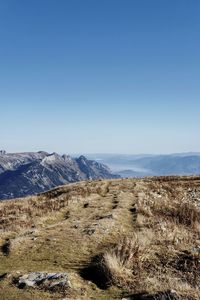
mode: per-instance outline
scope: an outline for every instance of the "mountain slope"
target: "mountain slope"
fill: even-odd
[[[124,179],[79,182],[62,186],[36,196],[32,196],[27,198],[0,202],[0,299],[24,300],[57,299],[86,300],[138,300],[200,300],[200,177],[156,177],[145,179]],[[32,287],[29,280],[25,285],[18,285],[19,277],[35,276],[33,272],[41,272],[55,277],[64,272],[67,276],[71,284],[65,289],[49,290],[41,285]]]
[[[118,177],[112,174],[110,170],[104,165],[87,159],[83,156],[74,159],[69,156],[65,155],[62,156],[55,153],[49,154],[45,152],[40,152],[38,153],[31,153],[9,154],[0,155],[0,166],[1,170],[0,179],[0,199],[7,199],[25,196],[45,191],[54,187],[68,183],[83,180],[114,178]]]
[[[0,153],[0,173],[2,173],[7,170],[14,170],[18,168],[19,166],[32,162],[36,160],[40,160],[44,158],[49,153],[41,151],[37,152],[33,152],[15,153],[6,153],[6,152],[1,150]]]

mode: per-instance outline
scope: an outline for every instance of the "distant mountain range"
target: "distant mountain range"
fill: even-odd
[[[0,199],[7,199],[21,197],[38,193],[45,191],[57,186],[83,180],[102,179],[117,178],[117,175],[113,175],[108,167],[101,163],[91,160],[86,159],[83,155],[78,158],[73,158],[68,155],[60,155],[56,153],[49,154],[49,153],[43,151],[37,152],[15,153],[7,153],[1,150],[0,153]]]
[[[134,155],[112,154],[89,154],[79,156],[78,158],[67,155],[60,155],[56,153],[50,154],[44,151],[36,152],[14,153],[7,153],[1,150],[0,153],[0,199],[8,199],[26,196],[42,192],[63,184],[84,180],[103,179],[107,179],[120,177],[140,177],[151,176],[174,175],[193,175],[200,174],[200,153],[183,153],[164,155],[156,155],[146,154]]]
[[[200,174],[200,153],[188,152],[190,153],[182,153],[162,155],[143,154],[137,155],[110,154],[86,154],[86,157],[96,160],[109,166],[112,171],[124,177],[139,177],[150,176],[173,175],[193,175]]]

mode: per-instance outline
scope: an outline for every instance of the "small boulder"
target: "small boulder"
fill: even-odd
[[[26,287],[31,287],[43,289],[48,290],[63,290],[68,288],[71,286],[70,282],[68,278],[68,274],[66,273],[56,273],[36,272],[32,272],[27,274],[26,274],[15,279],[14,281],[18,287],[22,289]]]

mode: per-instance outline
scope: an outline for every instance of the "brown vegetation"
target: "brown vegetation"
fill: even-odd
[[[73,287],[69,292],[70,299],[121,299],[125,297],[129,299],[181,299],[196,300],[200,299],[200,177],[159,177],[158,178],[115,180],[83,182],[60,187],[37,196],[0,203],[0,244],[1,248],[0,257],[0,275],[5,273],[14,276],[16,272],[39,271],[63,271],[68,272]],[[60,295],[46,292],[26,290],[22,293],[18,291],[17,287],[10,285],[9,277],[1,281],[0,299],[7,299],[5,295],[11,295],[9,299],[59,299]]]

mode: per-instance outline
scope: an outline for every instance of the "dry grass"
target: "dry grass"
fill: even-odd
[[[200,177],[160,177],[144,179],[82,182],[61,187],[40,195],[17,200],[8,201],[0,203],[0,244],[1,248],[0,257],[0,274],[7,272],[13,275],[17,272],[37,271],[66,271],[70,273],[73,289],[70,299],[122,299],[122,294],[126,292],[133,295],[142,292],[157,297],[169,290],[174,289],[181,299],[200,300],[200,294],[200,223]],[[0,289],[0,299],[6,299],[6,291],[13,295],[11,299],[26,299],[59,299],[60,295],[42,294],[36,291],[33,298],[30,291],[19,292],[15,286],[11,288],[9,278],[1,282],[4,289]],[[84,278],[80,276],[80,270],[92,266],[92,257],[97,257],[95,273],[90,272],[90,278]],[[102,280],[103,275],[107,283],[107,290],[99,289],[98,282]],[[4,255],[3,251],[9,249],[8,253]]]
[[[113,285],[119,288],[123,289],[130,290],[130,286],[134,287],[133,286],[138,284],[137,282],[140,277],[140,272],[142,272],[142,265],[145,260],[148,253],[146,246],[149,244],[149,240],[141,239],[140,233],[131,235],[130,237],[124,237],[119,240],[118,243],[107,245],[106,249],[102,252],[93,258],[89,265],[81,271],[81,274],[85,279],[93,281],[98,287],[105,289]]]
[[[142,261],[144,258],[145,251],[144,240],[141,240],[138,235],[134,234],[132,238],[125,237],[114,247],[112,249],[108,250],[103,254],[101,262],[101,266],[104,272],[107,277],[110,284],[116,284],[120,286],[129,285],[127,284],[133,283],[134,279],[140,270],[141,269]]]
[[[80,201],[84,198],[91,194],[96,192],[96,185],[89,186],[88,183],[81,182],[80,185],[72,184],[48,191],[48,192],[41,194],[37,196],[27,197],[26,200],[22,199],[5,201],[1,203],[0,208],[0,230],[4,231],[13,230],[17,230],[21,228],[29,228],[35,225],[36,221],[40,218],[48,215],[52,213],[58,212],[69,205]],[[94,183],[98,184],[98,181]]]
[[[192,228],[194,228],[198,222],[199,224],[200,222],[200,205],[198,208],[195,204],[188,202],[181,202],[183,203],[178,203],[174,210],[172,212],[172,216],[175,220],[176,221],[187,226],[189,226]]]

